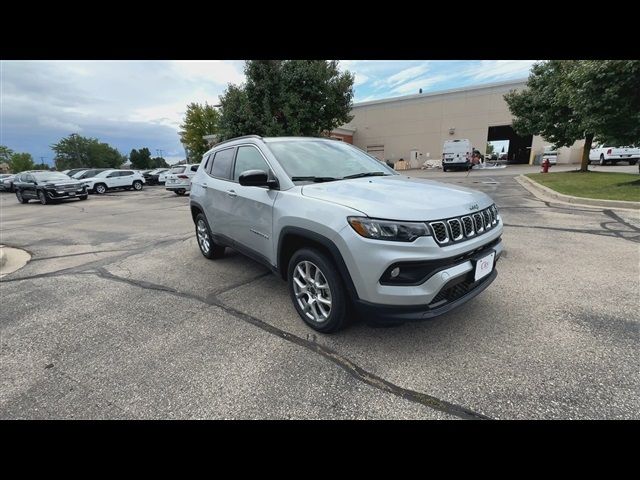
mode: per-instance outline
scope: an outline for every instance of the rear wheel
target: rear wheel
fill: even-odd
[[[630,166],[637,165],[635,164],[639,161],[635,160],[630,160],[629,163]]]
[[[199,247],[202,254],[209,259],[215,259],[223,257],[225,249],[225,247],[216,243],[213,239],[208,223],[204,214],[201,213],[196,216],[196,234]]]
[[[448,166],[444,165],[442,167],[443,172],[447,172],[447,167]]]
[[[186,191],[185,189],[180,189],[175,191],[175,194],[181,196],[185,195]]]
[[[50,202],[49,201],[44,191],[40,190],[38,192],[38,197],[42,205],[45,205]]]
[[[602,166],[606,164],[606,161],[603,154],[600,155],[599,165],[601,165]]]
[[[16,190],[15,192],[16,196],[17,199],[20,203],[25,204],[29,202],[29,199],[23,197],[21,192],[20,190]]]
[[[142,182],[138,180],[137,180],[133,182],[132,187],[137,191],[138,191],[142,190],[143,186]]]
[[[332,260],[326,255],[318,250],[311,248],[303,248],[294,253],[289,263],[288,270],[288,285],[291,298],[295,308],[300,316],[306,324],[315,330],[325,333],[334,332],[346,326],[347,314],[347,299],[342,279]]]

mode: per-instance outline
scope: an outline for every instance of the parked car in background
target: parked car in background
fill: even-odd
[[[83,180],[90,192],[94,192],[99,194],[103,194],[109,190],[115,189],[136,190],[142,190],[144,182],[144,177],[138,173],[132,170],[109,169],[98,173],[94,176]]]
[[[548,160],[551,165],[556,165],[557,163],[558,152],[556,148],[554,147],[545,147],[541,160],[541,164],[543,161]]]
[[[32,199],[39,200],[42,205],[61,200],[76,198],[83,200],[87,199],[88,193],[84,183],[59,172],[41,171],[27,171],[17,175],[14,181],[14,185],[16,197],[20,203],[27,203]]]
[[[4,191],[13,192],[13,180],[15,176],[14,174],[1,174],[0,177],[0,191]]]
[[[252,135],[220,143],[204,155],[202,164],[193,179],[190,204],[197,242],[203,256],[209,259],[222,258],[226,247],[231,247],[262,263],[287,282],[291,300],[301,319],[313,329],[327,334],[345,326],[351,306],[366,319],[387,323],[428,319],[445,313],[472,299],[490,285],[497,276],[496,263],[503,250],[501,239],[503,224],[494,201],[484,193],[461,187],[402,175],[350,144],[327,139],[297,137],[265,138]]]
[[[199,164],[187,164],[185,165],[178,165],[173,167],[166,176],[165,188],[170,191],[172,191],[178,195],[184,195],[191,189],[191,180],[198,170]]]
[[[97,169],[93,169],[85,170],[77,173],[72,177],[81,180],[93,177],[99,173],[110,169],[106,168],[99,168]]]
[[[83,167],[81,168],[77,168],[65,170],[61,171],[63,172],[58,172],[60,173],[68,175],[70,177],[81,171],[84,171],[89,169],[89,167]]]
[[[159,177],[162,172],[165,172],[169,170],[168,168],[159,168],[147,172],[143,174],[145,180],[148,185],[156,185],[160,183],[159,181]]]
[[[471,143],[468,139],[457,139],[455,140],[448,140],[444,142],[442,158],[442,168],[444,172],[455,168],[467,170],[471,168],[471,155],[473,151]]]
[[[598,145],[594,145],[590,151],[589,158],[589,163],[597,162],[601,165],[609,164],[614,165],[619,161],[627,161],[629,165],[635,165],[640,158],[640,149],[633,146],[615,147]]]
[[[171,169],[169,168],[164,171],[160,172],[158,175],[158,183],[164,185],[166,182],[166,177],[169,173]]]

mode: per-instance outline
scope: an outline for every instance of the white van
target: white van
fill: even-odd
[[[458,168],[467,170],[471,168],[471,158],[473,150],[470,141],[467,139],[459,139],[455,140],[448,140],[444,142],[442,158],[442,167],[444,172],[451,169]]]

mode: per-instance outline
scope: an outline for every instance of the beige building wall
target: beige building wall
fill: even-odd
[[[570,147],[562,147],[557,150],[558,152],[557,162],[560,164],[581,163],[582,153],[584,145],[584,140],[578,140]],[[546,146],[552,147],[552,143],[544,140],[541,136],[534,136],[532,143],[532,151],[530,160],[530,164],[534,163],[535,156],[542,154]]]
[[[384,145],[384,159],[394,161],[401,159],[409,160],[411,150],[417,150],[423,154],[423,160],[441,158],[443,145],[446,140],[459,139],[469,139],[474,147],[485,153],[489,126],[512,125],[512,116],[504,99],[504,94],[512,90],[519,90],[525,87],[525,81],[516,81],[491,84],[477,87],[414,95],[357,103],[352,110],[353,120],[343,127],[355,130],[352,143],[366,151],[368,147],[374,147],[379,152],[380,145]],[[576,152],[579,146],[575,146],[562,150],[558,160],[563,163],[578,162],[580,157]],[[544,146],[549,144],[540,137],[534,136],[530,158],[532,164],[536,153],[542,153]]]

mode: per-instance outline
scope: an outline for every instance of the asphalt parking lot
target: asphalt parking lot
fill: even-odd
[[[463,306],[435,320],[376,329],[360,321],[336,335],[321,335],[307,328],[298,317],[290,301],[285,284],[256,263],[230,250],[220,261],[208,261],[199,253],[186,197],[179,197],[159,187],[147,187],[141,192],[119,192],[56,205],[18,204],[13,194],[0,194],[2,244],[25,249],[33,256],[28,265],[0,280],[0,418],[91,418],[158,418],[447,419],[470,418],[517,419],[640,419],[639,337],[640,214],[636,211],[573,206],[540,201],[515,182],[514,175],[530,167],[512,167],[499,171],[471,172],[409,171],[410,175],[439,179],[485,191],[495,199],[503,219],[505,252],[498,263],[498,278],[485,292]]]

